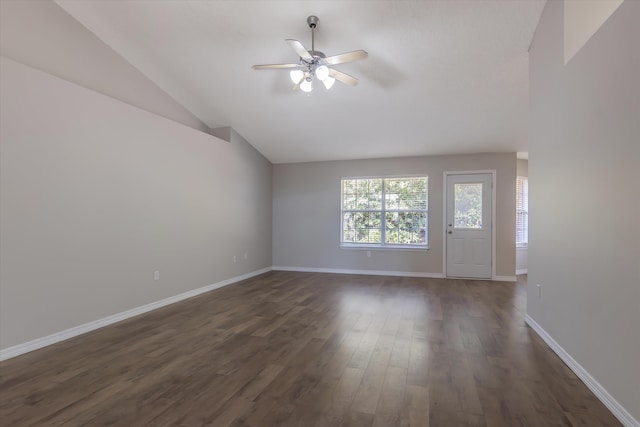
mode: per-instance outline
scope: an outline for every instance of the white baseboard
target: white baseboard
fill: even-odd
[[[365,275],[388,276],[410,277],[431,278],[446,278],[445,274],[439,273],[411,272],[401,271],[371,270],[342,269],[328,268],[302,267],[274,266],[271,268],[275,271],[287,271],[302,272],[323,273],[344,274]],[[517,280],[516,276],[496,276],[492,279],[477,279],[480,280],[507,281],[515,282]]]
[[[300,267],[274,266],[271,268],[275,271],[288,271],[301,272],[324,273],[344,274],[365,275],[388,276],[412,277],[429,278],[444,278],[445,276],[441,273],[406,272],[400,271],[361,270],[351,269],[320,268]]]
[[[496,276],[491,280],[498,281],[504,281],[513,282],[517,281],[517,280],[516,276]]]
[[[534,320],[527,314],[525,317],[525,321],[549,346],[560,358],[583,382],[625,427],[640,427],[640,423],[619,403],[609,394],[605,388],[601,385],[576,361]]]
[[[522,269],[517,269],[516,271],[516,275],[519,275],[528,274],[528,269],[526,268]]]
[[[53,334],[0,350],[0,361],[12,358],[68,339],[123,320],[190,298],[261,274],[271,271],[271,267],[262,269],[251,272],[183,293],[141,306],[119,313],[58,332]]]

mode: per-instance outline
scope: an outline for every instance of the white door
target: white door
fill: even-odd
[[[475,278],[492,279],[492,173],[481,173],[479,174],[451,174],[446,176],[446,275],[450,277]]]

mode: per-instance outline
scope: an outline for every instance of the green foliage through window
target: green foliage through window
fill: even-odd
[[[454,186],[454,227],[472,229],[482,228],[482,201],[483,183],[456,183]]]
[[[427,177],[414,177],[410,178],[355,178],[342,180],[342,243],[351,244],[390,245],[407,245],[426,246],[427,242],[428,202],[428,182]]]

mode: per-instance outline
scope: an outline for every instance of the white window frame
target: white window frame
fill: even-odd
[[[429,249],[428,243],[429,235],[428,231],[429,225],[429,184],[428,175],[419,175],[381,176],[368,176],[342,177],[340,180],[340,247],[344,249],[382,249],[405,250],[424,250]],[[382,180],[382,191],[381,198],[382,204],[380,210],[345,210],[349,212],[358,212],[381,213],[381,243],[368,243],[344,242],[344,203],[343,180],[352,180],[354,179],[368,180],[377,179]],[[387,210],[385,203],[385,180],[394,179],[406,179],[417,178],[423,178],[426,180],[427,196],[427,202],[426,209],[422,210],[416,209],[402,209],[404,210],[393,209]],[[384,243],[386,239],[386,212],[424,212],[426,217],[425,240],[425,244],[408,244]]]
[[[516,248],[528,248],[528,236],[529,232],[528,225],[528,213],[529,209],[528,202],[528,177],[522,176],[517,176],[516,187]],[[524,227],[523,234],[526,240],[522,241],[518,241],[518,215],[524,215]],[[522,196],[524,197],[524,206],[522,209],[518,209],[518,199]],[[522,180],[523,184],[522,195],[517,191],[518,186],[517,181]]]

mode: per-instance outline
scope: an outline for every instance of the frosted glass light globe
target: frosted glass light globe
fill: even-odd
[[[311,79],[309,78],[310,79],[305,79],[300,85],[300,89],[303,91],[308,93],[312,91],[313,89],[313,87]]]
[[[295,69],[291,71],[290,72],[290,77],[293,83],[297,84],[303,79],[304,75],[304,71],[299,69]]]
[[[316,76],[319,80],[323,81],[329,77],[329,68],[324,65],[320,65],[322,66],[317,67],[315,71]]]
[[[335,78],[331,77],[327,77],[326,79],[322,80],[322,82],[327,90],[328,90],[332,87],[335,82]]]

